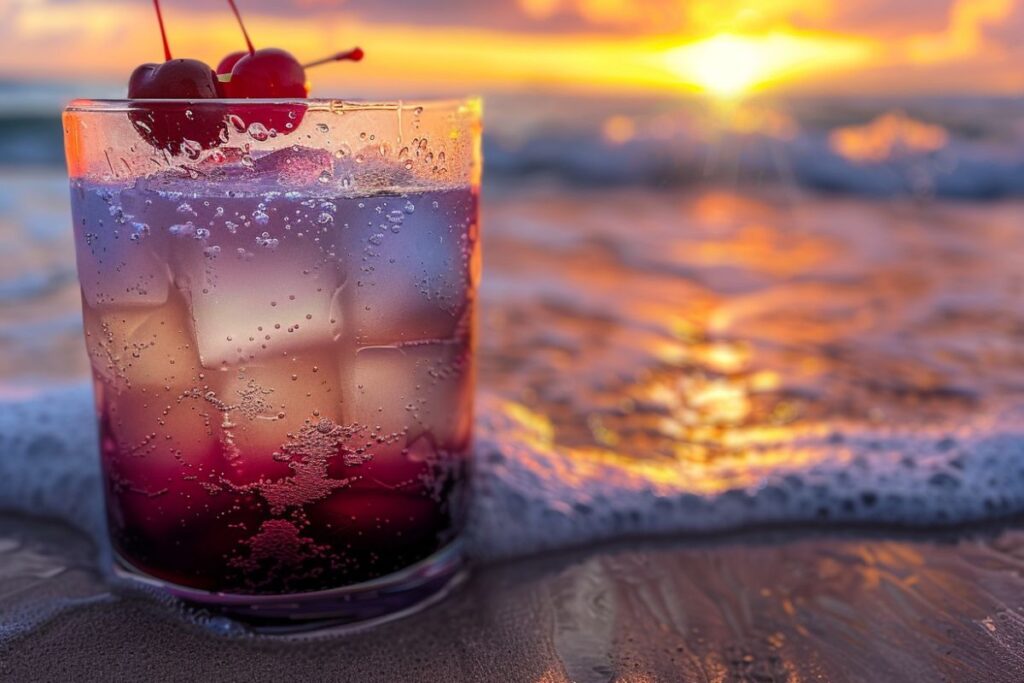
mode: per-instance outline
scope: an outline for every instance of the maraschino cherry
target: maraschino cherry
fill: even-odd
[[[364,55],[359,47],[303,65],[289,52],[276,48],[255,49],[234,0],[227,0],[238,22],[247,46],[247,52],[234,52],[226,56],[216,68],[222,89],[227,97],[241,99],[263,98],[272,99],[305,99],[309,92],[305,69],[329,62],[345,60],[360,61]],[[271,111],[264,108],[232,106],[232,113],[247,126],[255,122],[279,134],[288,134],[297,127],[305,111],[305,104],[280,104]]]
[[[153,0],[160,29],[165,58],[163,64],[143,64],[134,71],[129,82],[128,94],[131,99],[163,100],[231,98],[242,99],[262,98],[292,100],[308,97],[305,69],[334,61],[361,61],[364,52],[358,47],[304,65],[288,52],[277,48],[255,49],[234,0],[228,0],[246,41],[247,51],[234,52],[222,59],[215,71],[199,60],[172,58],[159,1]],[[142,137],[155,147],[175,155],[181,153],[197,156],[201,150],[213,148],[226,140],[226,122],[229,117],[239,131],[252,130],[251,125],[258,122],[271,134],[288,134],[297,127],[305,112],[306,104],[290,102],[271,107],[237,105],[222,106],[209,103],[190,109],[178,103],[149,101],[133,109],[129,116]]]
[[[130,119],[142,137],[155,147],[175,155],[182,152],[198,154],[199,149],[209,149],[219,144],[225,129],[225,113],[222,108],[211,108],[205,105],[190,111],[179,104],[152,102],[131,112]],[[134,70],[129,80],[128,97],[134,99],[212,99],[223,95],[215,73],[209,65],[195,59],[173,59],[165,31],[159,0],[153,0],[161,33],[165,59],[161,64],[142,64]]]
[[[248,52],[234,52],[226,56],[217,67],[217,73],[224,83],[227,96],[234,98],[267,98],[300,99],[308,97],[309,92],[305,69],[329,62],[346,60],[359,61],[363,58],[363,51],[358,47],[303,65],[289,52],[276,48],[255,49],[234,0],[228,0],[245,39]]]
[[[230,53],[224,57],[218,65],[215,70],[218,76],[223,76],[230,77],[231,71],[235,64],[241,59],[249,55],[249,52],[243,51],[237,51]]]

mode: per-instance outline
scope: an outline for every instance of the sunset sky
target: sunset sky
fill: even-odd
[[[306,61],[359,43],[367,52],[365,63],[330,65],[311,74],[317,94],[360,93],[423,93],[512,90],[525,87],[606,92],[709,92],[726,98],[772,90],[853,94],[978,92],[1024,94],[1024,0],[745,0],[490,0],[238,0],[256,45],[284,47]],[[150,0],[0,0],[0,78],[121,81],[137,63],[161,59],[157,27]],[[175,56],[197,57],[215,64],[224,53],[244,47],[241,36],[227,5],[217,0],[165,0],[164,12]]]

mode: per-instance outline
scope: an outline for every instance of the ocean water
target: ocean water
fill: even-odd
[[[549,101],[528,116],[493,104],[483,222],[484,252],[474,511],[469,536],[473,557],[488,562],[617,538],[704,533],[763,526],[869,524],[933,528],[1024,513],[1024,202],[1020,197],[1023,117],[1019,101],[949,100],[916,109],[914,103],[791,104],[788,114],[720,112],[714,126],[732,129],[709,143],[709,130],[684,124],[679,103],[592,104],[572,126]],[[91,397],[84,353],[64,178],[59,169],[4,172],[0,194],[0,509],[66,520],[94,539],[106,560]],[[12,633],[44,619],[35,611],[10,619]]]
[[[689,187],[709,181],[732,183],[776,183],[819,191],[877,197],[912,196],[919,198],[990,199],[1024,195],[1024,99],[1007,97],[783,97],[760,96],[752,100],[727,104],[684,95],[618,97],[543,92],[488,95],[484,147],[489,178],[512,180],[539,175],[578,187],[621,185]],[[59,113],[64,104],[86,91],[96,97],[117,98],[125,96],[120,84],[0,81],[0,166],[30,165],[57,167],[64,163]]]

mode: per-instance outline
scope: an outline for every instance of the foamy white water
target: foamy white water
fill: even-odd
[[[705,472],[688,471],[685,465],[637,467],[636,462],[563,450],[552,445],[539,419],[523,406],[484,395],[478,420],[475,495],[468,534],[473,558],[488,561],[629,536],[712,532],[765,524],[874,523],[932,527],[1024,512],[1024,405],[985,417],[970,417],[925,430],[877,429],[836,425],[826,431],[811,429],[790,439],[760,442],[754,449],[768,465],[751,465],[748,484],[708,491]],[[77,383],[24,399],[8,399],[0,405],[0,509],[62,520],[87,532],[101,550],[102,562],[109,557],[103,513],[91,388]],[[792,454],[793,467],[770,453]]]

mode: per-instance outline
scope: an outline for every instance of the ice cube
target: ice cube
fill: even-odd
[[[253,169],[256,174],[273,178],[283,185],[290,186],[312,186],[330,182],[334,174],[334,161],[330,153],[323,149],[308,148],[296,145],[291,147],[275,151],[255,159]]]
[[[360,348],[351,364],[342,364],[342,385],[345,389],[344,420],[364,428],[357,435],[361,446],[370,457],[364,466],[366,479],[397,486],[423,475],[425,468],[443,452],[458,453],[468,447],[472,422],[473,367],[470,346],[464,339],[454,341]]]
[[[335,165],[334,173],[343,186],[347,186],[353,192],[360,195],[371,195],[392,190],[397,187],[410,187],[414,181],[413,173],[401,164],[396,164],[381,156],[379,145],[352,151],[343,148],[342,155]]]
[[[202,365],[210,368],[257,361],[332,342],[340,332],[340,308],[335,297],[343,282],[344,272],[334,252],[329,220],[321,220],[321,202],[271,193],[256,197],[232,198],[189,205],[196,215],[184,224],[171,245],[175,282],[188,296]]]
[[[229,478],[237,484],[288,476],[290,472],[286,462],[280,456],[303,427],[316,424],[325,419],[336,422],[341,419],[342,393],[338,385],[338,358],[331,346],[226,369],[214,377],[218,401],[223,404],[224,418],[222,426]]]
[[[177,496],[201,492],[203,482],[216,483],[218,477],[219,428],[220,414],[216,407],[206,401],[202,395],[168,387],[120,393],[104,390],[102,404],[103,417],[106,428],[104,437],[113,440],[113,447],[106,449],[105,466],[114,487],[149,498],[167,495]]]
[[[180,393],[204,386],[206,373],[201,366],[185,302],[181,294],[172,290],[163,305],[144,308],[129,306],[115,308],[106,306],[94,307],[86,303],[83,312],[87,349],[95,375],[112,391],[119,393],[145,391],[168,391]]]
[[[112,512],[156,532],[170,529],[188,515],[200,515],[214,503],[206,500],[214,494],[219,479],[220,411],[208,398],[207,372],[201,368],[181,295],[172,291],[170,300],[158,308],[127,308],[97,311],[85,306],[85,320],[88,346],[99,385],[100,406],[104,428],[104,463],[112,492]]]
[[[451,338],[465,325],[473,279],[476,275],[477,258],[474,196],[467,190],[345,200],[345,212],[335,222],[345,221],[340,235],[344,256],[349,262],[349,277],[341,294],[347,334],[359,345]]]
[[[79,186],[72,189],[77,195],[72,203],[78,271],[85,302],[94,307],[139,305],[144,306],[159,305],[167,299],[170,279],[168,267],[162,255],[164,251],[163,236],[142,217],[133,214],[130,207],[123,204],[124,192],[107,188],[87,189]]]

